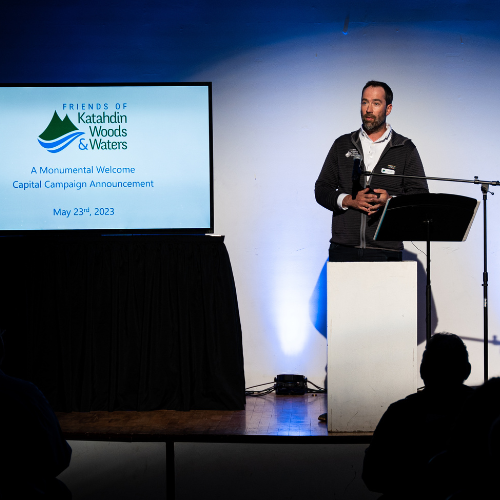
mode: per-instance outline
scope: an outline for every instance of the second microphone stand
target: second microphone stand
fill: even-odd
[[[434,180],[441,181],[467,183],[480,185],[483,198],[483,282],[483,329],[484,351],[484,381],[488,381],[488,344],[489,340],[488,323],[488,277],[487,254],[487,197],[488,193],[495,194],[488,189],[493,186],[500,186],[500,181],[491,181],[479,180],[476,175],[473,180],[425,176],[415,176],[366,172],[361,172],[361,175],[370,176],[380,176],[397,177],[409,179]],[[426,295],[427,307],[427,313],[429,316],[426,320],[428,337],[430,337],[430,271],[427,274],[427,291]],[[427,225],[428,234],[427,243],[427,262],[428,270],[430,270],[430,238],[429,234],[430,228],[430,222]]]

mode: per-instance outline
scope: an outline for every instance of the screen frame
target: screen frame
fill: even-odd
[[[210,223],[210,227],[192,228],[146,228],[122,229],[118,228],[92,229],[13,229],[5,230],[0,228],[0,237],[15,236],[49,237],[102,236],[176,235],[187,235],[214,234],[214,193],[213,170],[213,129],[212,106],[212,82],[102,82],[98,83],[94,82],[52,83],[29,83],[0,83],[0,88],[28,88],[45,87],[49,88],[94,87],[172,87],[176,86],[207,87],[208,95],[209,144],[209,171]]]

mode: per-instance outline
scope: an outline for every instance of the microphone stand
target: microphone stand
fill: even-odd
[[[426,176],[416,176],[367,172],[360,172],[360,175],[371,176],[377,176],[398,177],[408,179],[433,180],[476,184],[481,185],[481,191],[483,194],[483,258],[484,265],[483,270],[483,326],[484,350],[484,382],[488,381],[488,279],[487,256],[487,193],[495,194],[488,189],[492,186],[500,186],[500,181],[490,181],[480,180],[475,175],[474,180],[436,177]],[[430,338],[430,325],[431,321],[430,312],[430,258],[430,240],[428,236],[427,245],[427,275],[426,298],[426,318],[427,340]],[[429,234],[431,221],[427,221],[428,233]]]

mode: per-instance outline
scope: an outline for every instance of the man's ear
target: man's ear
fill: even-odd
[[[392,109],[392,104],[388,104],[390,105],[387,105],[386,110],[386,116],[387,116],[391,113]]]

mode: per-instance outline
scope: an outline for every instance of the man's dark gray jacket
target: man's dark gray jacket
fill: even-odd
[[[361,167],[364,171],[363,152],[358,130],[340,137],[333,144],[327,156],[320,174],[315,185],[315,195],[318,203],[332,212],[332,237],[331,242],[343,245],[361,248],[377,248],[393,250],[403,250],[403,244],[399,241],[382,242],[373,240],[382,211],[371,216],[354,209],[343,210],[338,207],[337,200],[341,193],[351,194],[353,186],[352,176],[354,157],[361,156]],[[373,171],[374,173],[391,172],[399,175],[426,176],[417,149],[411,140],[393,131],[389,141]],[[392,196],[401,196],[407,194],[428,193],[427,181],[418,179],[406,179],[388,175],[386,176],[372,176],[370,184],[371,189],[384,189]]]

